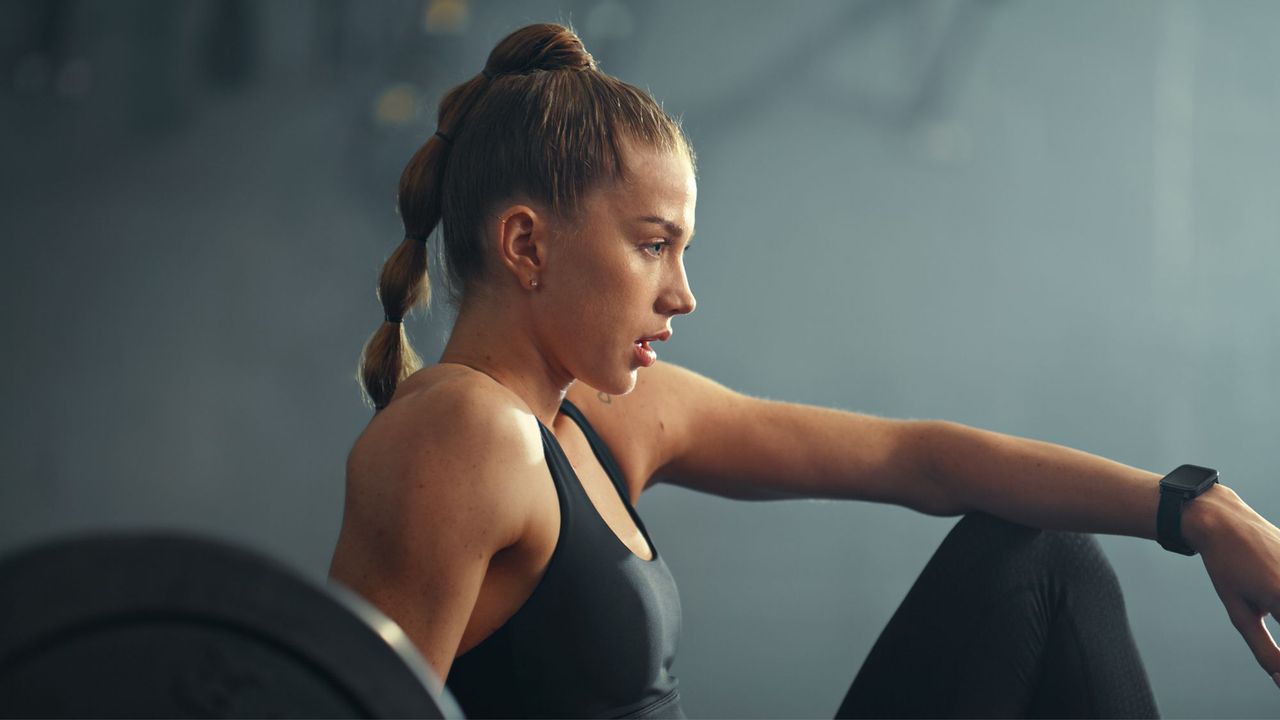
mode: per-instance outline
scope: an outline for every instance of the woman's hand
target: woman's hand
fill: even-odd
[[[1280,529],[1258,514],[1228,488],[1218,485],[1187,505],[1188,521],[1193,508],[1203,499],[1207,499],[1187,528],[1187,540],[1199,553],[1216,591],[1223,603],[1232,623],[1241,634],[1260,665],[1280,687],[1280,650],[1263,621],[1268,613],[1280,621]]]

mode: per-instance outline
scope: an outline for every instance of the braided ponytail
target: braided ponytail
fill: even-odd
[[[386,319],[363,347],[358,375],[363,391],[377,412],[388,405],[399,383],[422,367],[422,360],[411,347],[400,321],[419,305],[429,306],[431,294],[427,276],[427,239],[442,221],[447,283],[451,302],[459,305],[468,285],[482,278],[486,259],[481,238],[485,218],[494,204],[519,194],[543,203],[562,219],[573,215],[586,191],[602,182],[619,181],[624,175],[619,134],[660,149],[683,151],[693,162],[693,154],[680,128],[648,94],[599,71],[595,61],[572,30],[555,24],[534,24],[515,31],[496,44],[480,74],[450,90],[440,104],[436,132],[415,152],[401,174],[397,201],[406,237],[383,265],[376,290]]]

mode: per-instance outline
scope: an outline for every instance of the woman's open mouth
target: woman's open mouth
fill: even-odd
[[[642,367],[650,367],[655,363],[657,358],[656,353],[650,345],[650,341],[666,341],[671,335],[671,330],[665,330],[657,334],[640,338],[633,343],[636,358]]]
[[[657,358],[656,353],[649,345],[648,340],[639,340],[634,343],[635,354],[639,364],[643,367],[650,367],[655,363]]]

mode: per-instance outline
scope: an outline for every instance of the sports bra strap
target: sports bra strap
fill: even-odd
[[[613,456],[607,446],[577,407],[567,399],[563,399],[560,410],[570,417],[579,427],[587,439],[593,452],[606,471],[608,476],[626,504],[631,507],[631,501],[623,479],[623,475]]]

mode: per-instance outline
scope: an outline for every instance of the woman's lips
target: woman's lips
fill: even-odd
[[[639,363],[643,367],[650,367],[655,364],[657,358],[656,353],[649,345],[648,340],[641,340],[633,344],[635,355]]]
[[[666,341],[671,336],[671,332],[664,328],[663,331],[656,334],[651,334],[640,339],[631,344],[635,348],[636,360],[639,361],[641,368],[652,368],[653,364],[658,362],[658,354],[649,345],[649,341],[656,340],[660,342]]]
[[[643,337],[635,341],[633,345],[636,357],[640,365],[644,367],[651,367],[656,361],[657,357],[656,353],[649,344],[652,340],[665,341],[671,337],[673,331],[665,329],[656,334]]]

